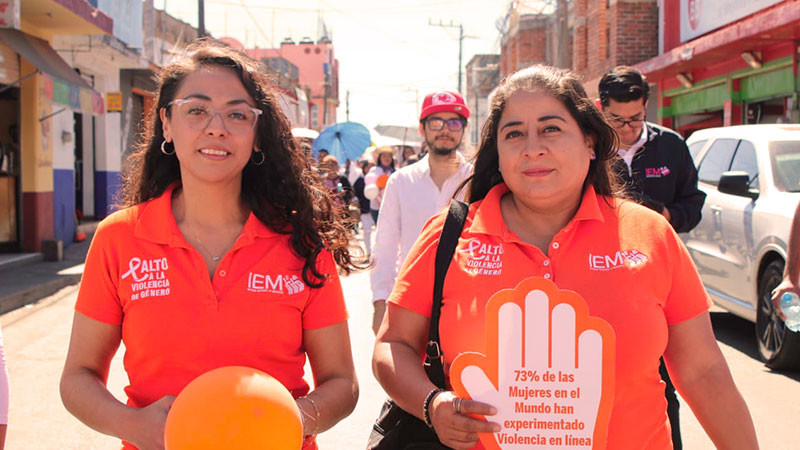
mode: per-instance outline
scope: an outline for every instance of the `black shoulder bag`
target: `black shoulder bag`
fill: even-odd
[[[430,321],[429,338],[424,366],[427,375],[433,384],[445,390],[445,377],[440,347],[439,322],[444,280],[465,222],[468,210],[468,204],[452,199],[436,252],[433,302]],[[449,449],[440,442],[435,432],[421,420],[403,410],[391,400],[387,400],[383,405],[369,438],[367,450],[443,450]]]

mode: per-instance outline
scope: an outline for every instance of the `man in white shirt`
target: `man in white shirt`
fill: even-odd
[[[459,93],[443,91],[429,94],[425,97],[421,111],[419,129],[429,150],[427,155],[414,164],[400,169],[391,175],[386,185],[379,215],[373,252],[374,264],[371,274],[374,312],[373,329],[376,334],[385,313],[385,301],[393,288],[399,269],[427,220],[448,205],[456,190],[472,172],[472,165],[468,163],[458,150],[461,146],[470,112]],[[465,193],[462,189],[455,198],[463,201]]]

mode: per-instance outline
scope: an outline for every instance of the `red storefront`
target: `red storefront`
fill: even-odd
[[[696,129],[750,123],[798,123],[798,51],[800,47],[800,0],[663,0],[660,36],[663,51],[660,55],[635,65],[658,87],[658,121],[687,135]]]

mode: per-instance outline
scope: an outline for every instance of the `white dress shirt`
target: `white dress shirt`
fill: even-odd
[[[428,219],[448,205],[456,189],[472,173],[473,167],[458,153],[460,168],[444,182],[441,191],[432,179],[428,155],[416,163],[397,170],[389,178],[379,212],[375,242],[373,249],[374,265],[370,275],[374,301],[388,298],[402,264]],[[462,201],[466,190],[461,190],[457,198]]]
[[[620,147],[616,150],[618,154],[626,163],[630,174],[631,169],[632,161],[637,151],[644,146],[648,138],[647,127],[645,122],[639,140],[626,150]]]

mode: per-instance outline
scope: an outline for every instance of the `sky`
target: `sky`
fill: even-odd
[[[321,18],[332,36],[335,57],[339,60],[340,93],[337,121],[346,121],[347,95],[349,90],[349,119],[371,127],[380,124],[416,126],[420,106],[426,93],[438,90],[458,90],[459,24],[463,25],[464,34],[462,59],[464,67],[474,54],[500,53],[500,35],[497,25],[506,15],[512,0],[205,0],[205,27],[215,37],[231,36],[239,40],[247,47],[277,48],[282,39],[288,36],[298,41],[306,35],[317,40]],[[198,23],[197,0],[154,0],[154,6],[194,26]],[[462,91],[466,93],[466,76],[462,73]],[[440,22],[454,27],[439,27]]]

